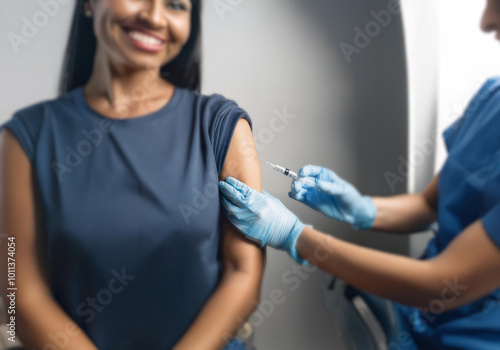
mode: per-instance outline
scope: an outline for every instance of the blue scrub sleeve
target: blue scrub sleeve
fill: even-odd
[[[6,128],[13,133],[18,140],[25,152],[31,163],[33,163],[34,155],[34,151],[35,139],[30,130],[23,120],[17,115],[14,115],[12,118],[0,126],[0,129]]]
[[[494,207],[482,218],[482,222],[485,229],[487,233],[498,247],[500,248],[500,203]]]
[[[487,80],[471,100],[468,104],[464,114],[443,132],[444,140],[449,153],[461,130],[464,129],[463,125],[470,125],[472,119],[479,115],[482,109],[498,88],[500,83],[498,77],[494,77]]]
[[[218,173],[221,173],[225,160],[232,138],[236,125],[241,118],[247,119],[251,129],[253,128],[251,120],[246,111],[239,107],[235,101],[231,100],[226,100],[223,106],[218,111],[213,124],[211,132],[213,139],[213,145],[216,161]]]

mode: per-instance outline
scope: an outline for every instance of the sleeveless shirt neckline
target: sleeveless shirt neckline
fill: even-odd
[[[181,92],[181,88],[174,84],[174,92],[170,100],[159,109],[150,113],[135,117],[131,118],[126,118],[122,119],[109,117],[102,114],[93,109],[90,105],[86,100],[83,90],[83,85],[75,89],[74,97],[78,105],[86,111],[95,116],[99,118],[119,123],[130,122],[145,121],[155,119],[162,116],[166,113],[175,110],[176,106],[177,106],[180,99]]]

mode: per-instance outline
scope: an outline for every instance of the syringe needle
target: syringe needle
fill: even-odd
[[[272,167],[272,168],[280,173],[293,179],[297,181],[300,181],[306,183],[311,186],[315,187],[316,183],[307,178],[303,178],[299,177],[296,173],[287,168],[280,166],[270,162],[266,163]]]

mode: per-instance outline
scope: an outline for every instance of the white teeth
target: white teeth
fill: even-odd
[[[142,42],[149,45],[158,45],[162,44],[162,41],[145,34],[141,32],[135,31],[130,31],[129,30],[128,35],[135,40]]]

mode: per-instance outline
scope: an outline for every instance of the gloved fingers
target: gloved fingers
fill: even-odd
[[[284,206],[280,199],[279,199],[275,197],[267,191],[263,190],[263,192],[264,200],[259,201],[259,202],[256,206],[257,209],[254,211],[260,211],[262,215],[266,215],[267,210],[271,210],[274,212],[279,212]]]
[[[219,187],[223,195],[223,198],[226,198],[235,205],[236,205],[240,207],[244,207],[244,204],[245,198],[243,194],[231,185],[228,183],[223,181],[219,181]]]
[[[223,197],[221,199],[221,203],[224,209],[227,214],[238,219],[240,221],[245,223],[246,219],[251,212],[246,208],[243,207],[243,208],[236,205],[230,202],[227,198]]]
[[[311,181],[316,182],[315,180],[318,179],[325,181],[342,181],[342,179],[333,171],[329,169],[320,166],[314,165],[305,165],[299,172],[299,177],[305,177],[312,178]]]
[[[253,191],[258,192],[248,186],[244,183],[232,177],[228,176],[226,179],[226,182],[233,186],[235,188],[242,193],[246,198],[248,196],[253,193],[251,192]]]
[[[231,214],[225,211],[224,212],[225,217],[238,229],[238,230],[245,235],[246,235],[245,229],[248,225],[244,222],[240,220]]]
[[[322,181],[324,180],[319,180],[316,187],[317,189],[330,195],[335,196],[342,195],[344,192],[344,186],[340,184],[336,181],[332,182]]]
[[[298,181],[301,185],[302,187],[307,189],[310,188],[314,188],[316,185],[316,180],[317,178],[310,176],[306,177],[300,179],[302,180],[295,180]]]
[[[298,201],[303,202],[304,202],[305,199],[307,194],[307,190],[303,189],[301,191],[290,197]]]
[[[301,177],[307,177],[311,176],[312,177],[316,177],[320,175],[323,169],[321,166],[315,165],[309,165],[311,164],[304,166],[299,170],[298,176]]]
[[[298,181],[294,181],[292,184],[292,189],[289,193],[289,195],[291,198],[302,202],[304,199],[307,192],[307,189],[302,186],[302,184],[295,184],[295,182],[299,182]]]
[[[325,168],[324,167],[323,171],[318,178],[320,180],[332,182],[335,181],[340,182],[345,181],[333,171],[329,169]]]
[[[294,196],[302,190],[304,189],[304,182],[298,181],[299,180],[294,180],[291,185],[291,192],[293,196]]]

